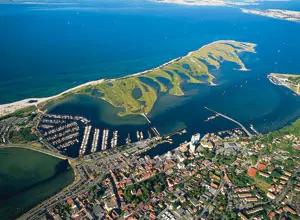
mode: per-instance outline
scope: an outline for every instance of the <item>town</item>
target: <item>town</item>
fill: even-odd
[[[136,142],[128,142],[124,145],[117,146],[118,132],[113,132],[111,143],[112,147],[105,148],[108,141],[105,129],[101,138],[98,129],[92,129],[87,119],[83,117],[42,114],[37,114],[35,118],[25,114],[21,117],[12,117],[1,121],[2,140],[13,146],[22,146],[13,142],[30,138],[32,146],[41,145],[45,146],[41,151],[67,159],[73,168],[75,175],[75,181],[61,191],[24,214],[19,219],[150,219],[293,219],[299,219],[300,207],[299,195],[300,187],[300,151],[299,123],[275,132],[265,135],[247,135],[243,127],[231,130],[214,133],[201,134],[197,133],[193,135],[174,149],[162,155],[151,158],[144,152],[166,141],[170,141],[172,137],[156,136],[145,138],[141,138]],[[79,157],[72,158],[59,154],[61,150],[76,142],[80,147]],[[91,150],[90,154],[85,154],[87,136],[90,136]],[[104,140],[101,149],[98,145],[100,139]],[[187,131],[174,132],[174,135],[179,135]],[[82,135],[78,134],[82,127]]]

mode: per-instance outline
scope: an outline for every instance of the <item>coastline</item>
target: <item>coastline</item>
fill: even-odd
[[[232,42],[237,42],[233,40],[217,40],[219,41],[214,41],[208,44],[204,45],[198,49],[193,51],[188,52],[186,55],[175,58],[169,61],[151,69],[145,70],[140,72],[127,75],[122,77],[116,78],[107,79],[107,78],[87,82],[77,86],[73,87],[53,96],[38,98],[28,98],[14,102],[5,104],[0,104],[0,117],[2,117],[13,113],[17,111],[28,107],[37,106],[48,101],[53,100],[60,97],[61,96],[71,92],[75,92],[77,90],[87,86],[91,86],[98,85],[106,81],[106,82],[129,78],[129,77],[138,76],[144,75],[150,71],[156,70],[164,67],[177,61],[189,56],[198,51],[216,43],[220,43],[225,42],[229,43]],[[209,86],[216,86],[215,82],[211,82]],[[244,70],[244,65],[243,67],[242,65],[240,70]],[[252,45],[256,46],[256,43]],[[216,77],[212,76],[214,80],[214,78]]]
[[[221,7],[225,7],[244,6],[255,5],[259,5],[259,3],[255,0],[251,2],[249,1],[250,2],[236,1],[238,2],[232,1],[228,1],[226,2],[222,0],[203,0],[197,1],[175,0],[150,0],[155,3],[174,4],[188,6],[192,6],[190,7],[197,6],[202,6]]]

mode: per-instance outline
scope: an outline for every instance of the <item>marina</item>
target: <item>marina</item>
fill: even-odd
[[[118,141],[118,132],[116,129],[113,133],[113,136],[111,140],[111,148],[113,148],[117,147]]]
[[[68,148],[78,143],[79,143],[80,133],[80,128],[79,124],[84,124],[89,123],[87,119],[83,117],[75,117],[68,115],[63,115],[45,114],[40,116],[40,120],[37,127],[38,134],[42,136],[44,140],[48,143],[53,147],[61,151],[65,151]]]
[[[132,138],[130,132],[120,134],[119,130],[115,129],[112,127],[105,127],[100,124],[94,125],[91,120],[81,116],[58,114],[41,114],[38,118],[39,120],[37,126],[37,133],[41,139],[47,146],[47,148],[61,153],[68,156],[77,157],[77,156],[81,157],[89,153],[94,153],[100,151],[104,151],[110,148],[115,148],[120,145],[129,144],[133,142],[144,140],[151,137],[160,135],[158,131],[154,126],[149,130],[142,128],[136,131],[136,137]],[[109,129],[113,129],[111,135]]]
[[[130,134],[129,132],[128,135],[126,139],[126,143],[127,145],[131,143]]]
[[[91,151],[91,153],[93,153],[97,151],[99,137],[100,131],[99,129],[95,128],[93,139]]]
[[[102,145],[101,150],[103,151],[107,149],[107,145],[108,141],[109,130],[108,129],[104,129],[103,132],[102,141]]]
[[[85,127],[83,138],[80,148],[79,152],[79,156],[83,156],[85,154],[87,145],[88,142],[91,129],[91,126],[89,125]]]

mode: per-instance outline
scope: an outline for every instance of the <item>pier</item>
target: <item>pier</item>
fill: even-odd
[[[152,131],[154,132],[156,136],[160,137],[161,136],[159,132],[156,127],[151,127]]]
[[[143,115],[146,120],[147,120],[150,125],[151,123],[151,121],[148,116],[144,113],[141,115]]]
[[[187,127],[182,127],[184,128],[178,129],[164,136],[165,138],[169,138],[175,135],[182,135],[186,133],[187,133]]]
[[[100,132],[100,130],[96,128],[94,131],[94,134],[92,144],[91,152],[93,153],[97,151],[98,143],[99,136]]]
[[[255,134],[260,135],[260,134],[254,127],[252,123],[250,126],[250,128]]]
[[[103,131],[102,142],[101,150],[103,151],[107,149],[107,143],[108,139],[109,131],[108,129],[104,129]]]
[[[205,106],[204,108],[207,110],[212,112],[219,116],[220,116],[233,122],[240,126],[246,134],[250,137],[254,136],[242,125],[242,124],[235,120],[225,115],[215,111]]]
[[[89,126],[86,126],[84,132],[83,138],[80,148],[79,152],[79,156],[83,156],[85,153],[87,144],[88,144],[89,137],[91,129],[91,128],[90,124]]]

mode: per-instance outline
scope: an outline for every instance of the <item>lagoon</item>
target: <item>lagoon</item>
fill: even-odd
[[[0,215],[2,220],[14,219],[39,203],[50,197],[74,181],[74,174],[67,161],[64,161],[60,159],[31,150],[19,148],[0,148]]]

